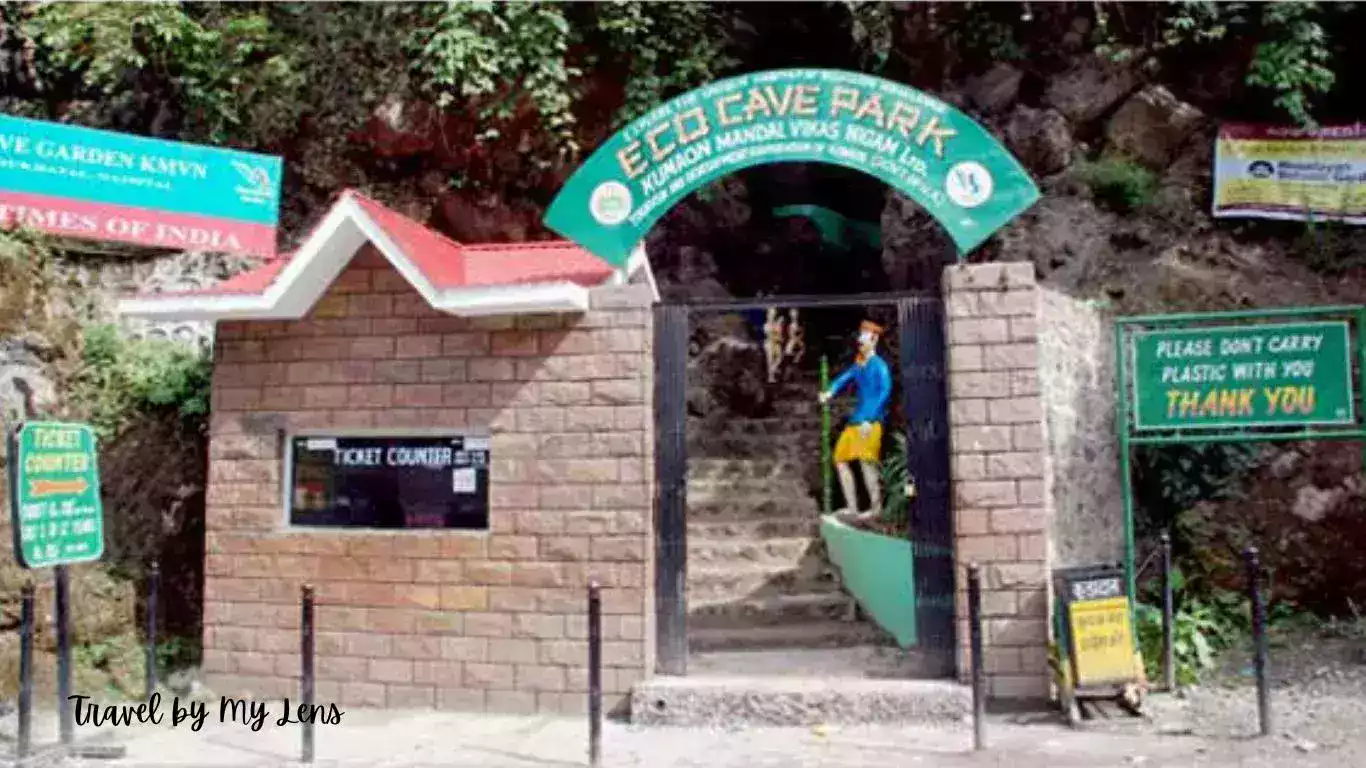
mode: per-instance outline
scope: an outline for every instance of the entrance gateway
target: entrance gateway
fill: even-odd
[[[568,181],[546,213],[545,224],[612,264],[623,265],[644,254],[641,245],[653,224],[691,193],[718,178],[754,165],[795,162],[827,163],[855,169],[883,181],[933,215],[958,246],[960,259],[1037,200],[1038,191],[1016,159],[977,123],[945,103],[908,86],[861,74],[823,69],[789,69],[754,73],[711,83],[658,106],[608,139]],[[943,307],[936,297],[863,296],[818,298],[780,297],[764,302],[701,306],[663,305],[655,313],[656,417],[655,583],[657,671],[685,675],[688,657],[686,388],[690,314],[702,310],[891,304],[899,326],[899,389],[905,417],[907,473],[917,488],[907,519],[913,553],[912,625],[922,673],[941,674],[954,672],[956,586]],[[911,576],[902,572],[885,574],[888,581]]]
[[[215,322],[215,366],[206,499],[204,669],[213,690],[236,696],[296,696],[297,683],[283,657],[296,649],[298,586],[311,582],[318,598],[318,697],[342,705],[562,712],[580,710],[586,692],[584,598],[590,579],[603,585],[605,693],[615,707],[657,671],[681,671],[687,641],[680,528],[684,522],[679,377],[687,315],[705,307],[660,306],[641,239],[663,212],[700,186],[731,171],[766,162],[824,162],[854,168],[880,178],[936,216],[964,255],[1036,200],[1039,193],[1015,160],[977,124],[934,97],[874,77],[826,70],[779,70],[720,81],[661,105],[610,139],[569,181],[547,213],[547,225],[575,242],[461,245],[356,192],[344,192],[296,251],[204,291],[145,295],[120,304],[121,313],[162,321]],[[918,497],[911,512],[917,643],[958,648],[957,669],[964,670],[964,563],[983,563],[988,622],[984,650],[992,696],[1046,697],[1051,500],[1040,390],[1040,298],[1029,263],[949,266],[942,297],[864,295],[833,300],[882,306],[900,339],[885,346],[911,423],[906,432]],[[952,533],[952,556],[930,548]],[[956,633],[943,609],[954,595]]]

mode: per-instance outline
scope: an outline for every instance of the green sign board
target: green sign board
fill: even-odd
[[[35,568],[96,560],[103,554],[103,526],[95,438],[89,425],[51,422],[31,422],[23,425],[11,438],[10,471],[11,518],[16,556],[24,567]]]
[[[1195,428],[1231,428],[1324,425],[1351,425],[1355,423],[1348,323],[1341,321],[1214,327],[1193,327],[1145,331],[1135,330],[1130,337],[1135,430],[1143,431]]]
[[[610,137],[570,178],[545,214],[546,225],[612,264],[623,267],[655,221],[691,192],[715,179],[753,165],[789,162],[821,162],[844,166],[875,176],[916,202],[941,223],[963,254],[973,249],[1038,199],[1038,190],[1018,161],[984,128],[948,104],[908,86],[859,73],[819,69],[789,69],[758,72],[718,81],[663,103]]]

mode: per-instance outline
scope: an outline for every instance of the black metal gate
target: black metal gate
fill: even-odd
[[[656,505],[655,510],[656,550],[657,669],[661,674],[686,675],[687,658],[686,545],[686,378],[691,311],[700,310],[743,310],[775,306],[805,308],[870,305],[895,306],[899,333],[900,378],[907,434],[908,470],[918,491],[908,516],[915,557],[918,649],[924,653],[931,674],[954,674],[955,645],[952,492],[950,479],[945,337],[942,302],[937,298],[899,294],[862,294],[851,296],[809,297],[790,296],[751,301],[658,305],[655,310]]]

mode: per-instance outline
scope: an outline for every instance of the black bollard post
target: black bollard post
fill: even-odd
[[[19,690],[18,696],[17,755],[21,761],[29,756],[31,744],[32,684],[32,651],[34,632],[34,613],[35,591],[34,584],[30,580],[22,587],[21,608]]]
[[[74,744],[74,726],[71,699],[71,654],[69,632],[69,578],[67,566],[57,564],[54,568],[55,588],[55,603],[58,664],[58,703],[60,738],[62,746],[69,748]]]
[[[1250,547],[1244,552],[1247,574],[1248,594],[1251,605],[1252,626],[1254,645],[1254,664],[1256,676],[1260,735],[1265,736],[1271,735],[1272,727],[1269,696],[1268,665],[1268,644],[1265,606],[1261,590],[1262,571],[1258,551],[1255,547]]]
[[[1162,559],[1162,589],[1163,611],[1162,618],[1163,648],[1163,670],[1165,691],[1172,692],[1176,691],[1176,673],[1174,661],[1174,644],[1173,640],[1174,622],[1174,599],[1172,579],[1172,547],[1169,533],[1165,531],[1161,535]]]
[[[304,584],[301,590],[301,695],[302,705],[310,712],[314,702],[315,689],[314,672],[314,591],[312,585]],[[301,762],[309,764],[313,763],[315,750],[313,717],[307,717],[302,724],[302,751]]]
[[[588,650],[589,654],[588,667],[589,752],[590,766],[600,766],[602,725],[602,646],[600,585],[595,581],[590,583],[588,597]]]
[[[981,569],[975,562],[969,566],[968,583],[968,600],[970,631],[971,675],[973,706],[973,747],[977,752],[986,748],[985,729],[985,703],[981,595]]]
[[[160,580],[159,562],[152,560],[148,576],[146,611],[146,698],[150,700],[158,685],[157,643],[158,639],[158,596]]]

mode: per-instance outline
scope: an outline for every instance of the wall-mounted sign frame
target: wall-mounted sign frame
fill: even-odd
[[[1131,455],[1136,447],[1163,445],[1321,440],[1366,441],[1366,424],[1362,424],[1362,382],[1353,369],[1366,370],[1366,347],[1363,343],[1366,306],[1317,307],[1123,317],[1115,322],[1117,414],[1123,506],[1127,595],[1136,595],[1134,508]]]
[[[489,522],[490,437],[487,433],[458,430],[406,432],[395,430],[292,434],[285,438],[284,507],[287,525],[303,528],[431,529],[487,530]]]
[[[61,236],[128,243],[161,248],[241,253],[271,257],[276,254],[276,236],[283,167],[282,158],[250,152],[157,139],[67,124],[0,115],[0,227],[25,227]]]

